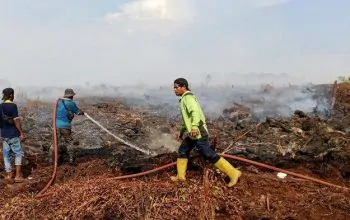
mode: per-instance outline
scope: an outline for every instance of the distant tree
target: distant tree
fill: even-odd
[[[338,80],[340,83],[350,83],[350,77],[340,76],[339,75]]]
[[[103,83],[98,86],[103,90],[107,90],[108,88],[109,87],[105,84]]]
[[[209,83],[212,82],[212,78],[211,74],[207,74],[205,78],[205,85],[208,86],[209,86]]]

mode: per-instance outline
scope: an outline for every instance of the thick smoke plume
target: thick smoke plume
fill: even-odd
[[[281,116],[286,117],[291,115],[296,110],[301,110],[307,112],[317,112],[322,115],[328,112],[329,106],[330,94],[329,90],[313,85],[288,85],[277,87],[271,86],[270,84],[237,86],[233,85],[208,85],[208,83],[202,83],[191,88],[198,98],[206,114],[210,117],[217,117],[222,116],[224,109],[239,105],[249,108],[255,120],[263,120],[268,116]],[[83,86],[74,86],[78,98],[91,97],[107,97],[122,98],[130,107],[148,109],[154,113],[172,118],[178,116],[178,99],[180,98],[175,96],[171,85],[163,86],[148,86],[144,85],[126,86],[116,86],[104,84],[100,85],[91,85],[87,84]],[[53,103],[55,99],[62,96],[65,87],[47,87],[37,88],[21,87],[16,89],[16,101],[22,103],[29,99]]]

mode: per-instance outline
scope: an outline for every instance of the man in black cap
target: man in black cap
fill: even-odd
[[[71,123],[75,115],[84,115],[84,112],[78,107],[76,103],[73,99],[76,94],[73,90],[68,88],[64,93],[64,97],[59,100],[56,113],[56,126],[58,134],[60,155],[67,153],[69,157],[69,163],[74,164],[75,160],[75,154],[74,150],[72,132]],[[52,147],[50,153],[52,156]],[[59,158],[62,160],[62,157]]]
[[[196,147],[204,158],[216,166],[221,171],[231,178],[228,184],[228,187],[235,186],[242,172],[232,166],[228,161],[221,157],[210,147],[209,138],[209,133],[207,128],[205,116],[197,99],[190,90],[187,80],[183,78],[179,78],[174,81],[174,91],[176,95],[181,97],[180,102],[181,115],[182,117],[180,130],[178,139],[182,141],[178,151],[177,168],[177,176],[173,176],[170,178],[174,181],[185,181],[187,177],[185,177],[187,168],[188,158],[191,150]]]
[[[15,171],[16,169],[15,178],[15,182],[23,182],[23,178],[21,172],[22,160],[24,153],[22,149],[21,142],[25,140],[26,136],[22,128],[21,123],[18,112],[18,108],[14,102],[14,90],[11,88],[7,88],[2,91],[3,95],[2,99],[3,103],[2,102],[0,107],[1,125],[1,133],[3,148],[3,155],[4,163],[6,174],[5,179],[11,179],[13,174],[12,173],[12,169],[10,157],[12,151],[15,155]]]

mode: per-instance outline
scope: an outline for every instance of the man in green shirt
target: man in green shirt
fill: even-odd
[[[197,99],[189,89],[187,80],[183,78],[179,78],[174,81],[174,91],[176,95],[181,97],[180,102],[181,115],[182,117],[179,138],[182,142],[178,150],[177,169],[177,176],[173,176],[170,178],[174,181],[186,181],[186,173],[189,154],[192,149],[196,147],[205,159],[214,164],[217,168],[230,177],[229,187],[235,186],[241,174],[241,172],[233,167],[228,161],[221,157],[210,147],[209,140],[209,136],[205,116]]]

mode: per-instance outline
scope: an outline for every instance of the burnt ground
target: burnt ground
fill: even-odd
[[[59,165],[55,184],[49,188],[45,197],[38,199],[33,196],[46,185],[52,175],[52,165],[47,162],[47,151],[51,144],[51,115],[52,104],[35,101],[29,101],[21,107],[24,125],[29,139],[24,143],[25,157],[23,169],[26,181],[20,185],[0,179],[1,196],[0,201],[0,215],[2,219],[187,219],[347,219],[350,213],[350,192],[289,176],[284,179],[277,178],[276,172],[237,161],[229,160],[244,173],[235,188],[226,188],[224,176],[209,164],[193,153],[188,173],[188,181],[180,184],[172,183],[168,178],[176,172],[174,167],[167,170],[136,178],[116,180],[112,177],[144,171],[175,161],[177,144],[173,139],[178,121],[171,118],[155,116],[149,109],[133,109],[124,104],[122,100],[110,98],[92,98],[78,100],[83,109],[114,133],[138,146],[158,152],[158,156],[150,157],[123,145],[82,117],[76,117],[74,127],[78,158],[76,167],[65,163]],[[349,110],[350,88],[349,84],[339,84],[336,93],[336,104],[327,117],[316,112],[306,113],[297,110],[291,117],[268,117],[259,123],[254,118],[249,107],[236,103],[224,110],[222,117],[209,119],[208,123],[214,146],[217,152],[226,151],[232,154],[324,180],[338,185],[350,187],[349,177],[350,171],[350,155],[349,134],[350,122],[347,118]],[[1,160],[0,169],[3,170],[3,164]]]

